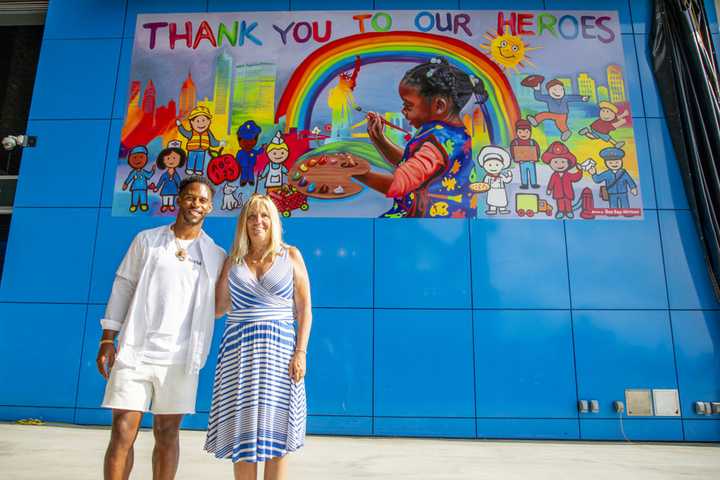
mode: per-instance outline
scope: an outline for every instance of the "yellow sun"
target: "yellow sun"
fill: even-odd
[[[496,35],[488,31],[483,37],[490,43],[484,44],[480,44],[480,48],[488,52],[493,60],[505,69],[512,69],[516,72],[527,65],[536,66],[525,53],[541,47],[531,47],[523,41],[521,37],[505,33],[502,35]]]

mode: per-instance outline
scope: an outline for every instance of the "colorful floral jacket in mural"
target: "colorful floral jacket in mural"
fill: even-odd
[[[423,125],[406,145],[399,168],[430,142],[431,147],[430,151],[437,152],[441,156],[438,168],[426,178],[423,178],[420,186],[400,196],[397,195],[396,180],[391,186],[388,196],[392,196],[395,200],[392,208],[381,216],[390,218],[399,217],[435,217],[464,218],[476,216],[476,208],[470,206],[471,197],[469,193],[470,176],[473,168],[471,140],[463,125],[451,125],[441,121],[433,121]]]

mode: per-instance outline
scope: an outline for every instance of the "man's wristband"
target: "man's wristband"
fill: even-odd
[[[307,351],[306,350],[300,349],[295,349],[296,354],[298,352],[305,353],[306,355]]]
[[[100,345],[107,344],[113,344],[114,346],[114,340],[110,339],[101,339],[99,343]]]

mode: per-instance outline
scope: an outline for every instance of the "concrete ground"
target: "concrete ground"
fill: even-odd
[[[720,479],[720,445],[700,444],[640,444],[526,441],[490,441],[309,436],[304,449],[290,456],[290,478],[294,480],[355,479],[483,479],[517,480],[563,479],[642,480],[683,479]],[[31,479],[97,479],[102,477],[102,459],[109,435],[107,427],[84,427],[65,425],[27,426],[0,422],[0,478],[16,480]],[[183,431],[181,435],[181,461],[177,479],[232,479],[230,463],[216,459],[201,450],[206,433],[198,431]],[[151,431],[142,430],[136,444],[136,460],[132,478],[137,479],[151,478],[150,460],[153,442]]]

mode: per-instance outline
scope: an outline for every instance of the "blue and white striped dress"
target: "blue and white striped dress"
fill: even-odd
[[[260,462],[297,450],[304,445],[306,422],[306,403],[304,381],[295,384],[289,377],[288,368],[295,346],[293,286],[293,266],[286,247],[276,257],[269,270],[258,280],[244,263],[231,267],[228,280],[233,310],[228,314],[225,329],[219,350],[205,450],[212,453],[218,458],[229,458],[233,461]]]

